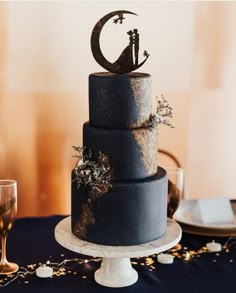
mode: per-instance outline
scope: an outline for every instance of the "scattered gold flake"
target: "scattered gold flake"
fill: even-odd
[[[177,252],[173,252],[172,255],[175,256],[179,256],[179,253]]]
[[[147,257],[145,260],[145,264],[148,266],[152,265],[154,262],[154,261],[151,257]]]
[[[60,270],[59,270],[55,272],[52,274],[59,277],[60,276],[66,275],[66,273]]]
[[[187,251],[185,254],[184,258],[186,261],[190,260],[191,255],[190,252]]]
[[[81,213],[79,221],[76,224],[74,228],[73,226],[73,233],[81,239],[86,239],[87,231],[88,226],[96,224],[95,223],[95,221],[92,209],[93,208],[93,204],[85,203],[81,205]]]
[[[30,282],[28,281],[24,281],[25,284],[28,284]]]
[[[83,275],[82,277],[83,279],[87,279],[87,276]]]
[[[182,249],[182,245],[179,243],[176,245],[171,249],[170,248],[170,252],[178,251]]]
[[[151,127],[147,128],[143,128],[133,129],[131,134],[135,137],[134,138],[139,146],[141,155],[142,162],[145,168],[148,175],[152,175],[155,174],[157,166],[156,167],[157,157],[157,134],[158,130],[157,127],[154,128]]]
[[[131,126],[134,127],[138,127],[142,126],[144,120],[148,118],[152,110],[152,104],[150,103],[151,99],[150,98],[152,94],[151,93],[151,85],[150,87],[151,81],[149,77],[150,76],[144,76],[142,77],[134,78],[130,78],[129,82],[133,93],[133,97],[136,105],[138,109],[138,119],[136,123],[132,123]]]
[[[64,254],[59,255],[62,257],[64,257]]]
[[[31,264],[26,266],[28,267],[26,268],[32,269],[33,270],[36,266],[36,264]]]

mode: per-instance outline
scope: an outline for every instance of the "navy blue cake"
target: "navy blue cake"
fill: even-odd
[[[85,152],[89,150],[92,160],[96,161],[101,153],[106,155],[112,169],[112,182],[108,189],[95,198],[90,193],[88,186],[84,184],[78,184],[76,170],[72,170],[72,192],[71,197],[72,233],[79,238],[89,242],[106,245],[118,246],[137,245],[158,239],[165,233],[167,220],[167,176],[165,170],[157,166],[158,132],[157,125],[150,125],[150,115],[152,111],[151,84],[151,75],[144,73],[115,74],[107,72],[90,74],[89,79],[89,121],[83,125],[83,144]]]

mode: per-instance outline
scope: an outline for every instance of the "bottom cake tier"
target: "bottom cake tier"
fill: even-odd
[[[167,189],[168,181],[166,172],[163,168],[158,168],[158,172],[153,176],[143,180],[122,182],[113,182],[111,187],[108,192],[102,195],[98,199],[94,200],[89,199],[88,190],[82,185],[78,190],[74,172],[72,172],[72,201],[71,199],[72,233],[77,237],[86,241],[98,244],[116,246],[124,246],[141,244],[158,239],[163,236],[166,230],[167,216]]]

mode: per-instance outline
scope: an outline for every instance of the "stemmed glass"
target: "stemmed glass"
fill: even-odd
[[[17,210],[17,182],[13,180],[0,180],[0,230],[2,249],[0,265],[0,275],[10,274],[18,271],[19,267],[17,264],[8,262],[6,256],[6,241],[9,230],[13,227],[14,222]]]
[[[168,208],[167,213],[169,218],[172,218],[175,212],[178,207],[180,200],[184,198],[184,176],[183,169],[178,167],[164,167],[167,172],[168,178]]]

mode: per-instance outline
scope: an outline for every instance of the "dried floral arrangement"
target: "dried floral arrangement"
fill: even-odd
[[[73,157],[78,158],[78,162],[74,170],[76,176],[75,180],[77,181],[77,187],[79,188],[82,184],[87,187],[89,191],[89,195],[92,197],[94,196],[101,195],[107,192],[112,185],[112,170],[107,156],[101,152],[99,152],[97,160],[95,162],[92,158],[92,151],[84,147],[72,146],[76,153]]]
[[[80,218],[75,227],[73,232],[81,239],[86,240],[87,228],[95,223],[95,220],[92,209],[94,204],[99,197],[108,192],[108,190],[112,185],[112,170],[107,156],[101,152],[99,152],[97,160],[93,160],[93,155],[91,150],[84,147],[72,146],[76,153],[73,157],[78,158],[78,162],[74,170],[76,176],[74,180],[77,182],[77,188],[79,189],[82,184],[88,189],[88,197],[86,201],[81,205],[81,213]]]
[[[157,98],[157,105],[156,112],[151,114],[150,115],[149,120],[146,121],[143,126],[146,127],[155,127],[160,124],[168,126],[172,128],[173,128],[173,126],[170,122],[168,118],[173,118],[172,113],[172,108],[169,104],[165,97],[162,94],[160,101],[157,96],[156,100]]]

